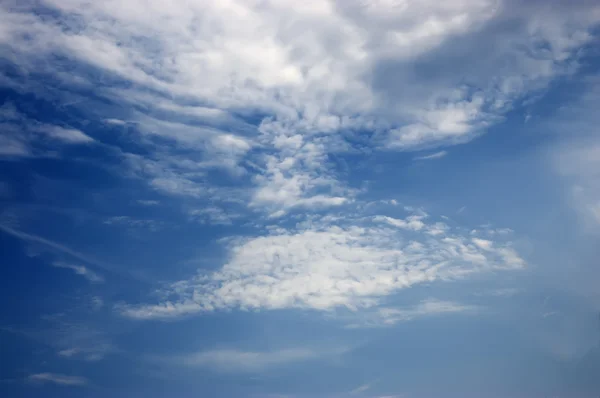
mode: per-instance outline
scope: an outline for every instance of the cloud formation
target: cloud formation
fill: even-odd
[[[580,50],[591,41],[593,28],[600,18],[600,7],[576,3],[568,7],[555,1],[531,11],[529,3],[489,0],[469,0],[447,3],[432,1],[409,2],[348,0],[343,2],[330,0],[304,2],[282,1],[251,2],[235,0],[219,3],[196,0],[167,5],[158,0],[130,1],[47,0],[0,6],[2,56],[24,73],[76,90],[94,88],[94,93],[119,107],[120,118],[109,112],[97,116],[124,134],[132,134],[152,151],[144,158],[123,152],[124,162],[155,189],[166,194],[240,200],[277,218],[295,209],[337,207],[352,201],[356,193],[341,182],[329,156],[363,150],[410,150],[468,141],[499,121],[519,101],[546,88],[555,78],[576,72]],[[211,171],[222,170],[252,187],[220,195],[208,181]],[[81,143],[86,138],[73,129],[45,129],[53,137]],[[28,151],[20,140],[1,138],[6,154],[21,155]],[[1,76],[5,84],[24,90],[47,90],[29,82],[27,87],[12,75]],[[57,62],[42,62],[52,56]]]
[[[42,383],[51,383],[64,386],[83,386],[88,384],[88,380],[83,377],[52,373],[38,373],[27,376],[27,380],[31,382]]]
[[[52,265],[58,268],[63,268],[72,270],[75,274],[79,275],[85,278],[89,281],[93,283],[100,283],[104,282],[104,278],[100,275],[86,267],[82,265],[77,265],[61,262],[53,262]]]
[[[250,310],[296,308],[327,311],[342,307],[353,310],[377,306],[381,299],[403,289],[426,282],[458,280],[478,273],[499,270],[517,270],[525,267],[525,262],[507,241],[478,238],[440,222],[426,222],[429,215],[421,211],[403,219],[381,216],[354,218],[347,216],[339,219],[329,216],[314,219],[298,225],[297,229],[276,229],[266,236],[234,239],[230,244],[229,260],[220,270],[175,283],[166,289],[166,295],[176,298],[157,304],[118,307],[123,315],[137,319],[168,319],[196,313],[209,312],[232,308]],[[430,311],[447,312],[460,307],[441,302],[426,302],[416,309],[395,313],[397,320]]]
[[[309,360],[321,357],[328,352],[319,352],[308,349],[285,349],[281,350],[264,352],[256,351],[242,351],[230,349],[223,349],[221,350],[213,350],[200,352],[186,355],[177,359],[176,362],[180,363],[186,366],[211,368],[218,371],[231,372],[254,372],[263,371],[270,368],[282,366],[291,363]]]
[[[22,115],[11,102],[6,102],[0,108],[0,152],[0,157],[11,159],[18,159],[22,157],[47,156],[56,156],[61,145],[74,145],[89,144],[95,140],[78,129],[43,123],[35,120],[31,120]]]

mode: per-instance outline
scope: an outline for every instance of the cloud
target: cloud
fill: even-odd
[[[4,103],[0,109],[1,122],[0,141],[0,156],[16,159],[22,157],[45,156],[56,156],[57,144],[74,145],[88,144],[95,140],[77,129],[42,123],[27,117],[20,113],[12,103]]]
[[[79,359],[90,362],[94,362],[99,361],[105,358],[109,354],[115,352],[115,347],[107,343],[99,344],[95,346],[72,347],[60,350],[56,353],[60,356],[64,358],[75,359]]]
[[[559,173],[570,185],[570,199],[587,224],[590,222],[600,225],[600,171],[600,140],[588,138],[584,138],[581,142],[564,145],[555,155],[555,166]]]
[[[439,151],[429,155],[419,156],[420,157],[415,157],[415,160],[430,160],[439,159],[446,156],[447,155],[447,151]]]
[[[342,316],[342,320],[347,318],[350,322],[346,324],[346,328],[353,329],[388,327],[398,323],[410,321],[420,318],[453,314],[477,314],[483,309],[477,305],[464,304],[452,301],[447,301],[430,298],[420,302],[414,306],[396,307],[392,307],[384,306],[363,312],[357,316],[348,317]]]
[[[123,216],[115,216],[109,217],[103,221],[103,224],[109,225],[124,226],[131,228],[140,228],[149,230],[154,232],[159,230],[163,227],[163,223],[160,221],[149,219],[140,219],[122,215]]]
[[[64,386],[84,386],[88,384],[88,380],[86,378],[78,376],[72,376],[60,374],[52,373],[40,373],[29,375],[27,378],[28,381],[38,383],[51,383]]]
[[[160,201],[156,200],[137,200],[137,204],[138,203],[144,206],[155,206],[160,204]]]
[[[290,363],[301,362],[321,357],[327,353],[323,351],[319,352],[308,349],[287,349],[267,352],[245,351],[223,349],[219,350],[204,351],[185,356],[177,359],[176,361],[186,366],[195,367],[205,367],[220,371],[233,372],[256,372],[282,366]]]
[[[474,243],[470,234],[443,224],[442,233],[438,222],[427,224],[423,221],[428,215],[421,213],[401,219],[378,216],[354,219],[348,215],[339,219],[327,216],[298,224],[297,229],[275,228],[270,235],[230,240],[229,260],[220,270],[177,282],[166,289],[169,295],[177,299],[154,304],[117,306],[117,310],[125,316],[136,319],[170,319],[192,314],[235,308],[247,310],[298,308],[328,311],[338,308],[358,309],[376,307],[381,299],[403,289],[428,282],[457,280],[482,272],[522,269],[526,264],[511,246],[510,242],[496,241],[483,248]],[[423,303],[420,311],[453,309],[441,303]]]
[[[73,144],[77,144],[93,142],[93,139],[77,129],[69,128],[65,128],[60,126],[52,125],[41,124],[34,127],[34,131],[42,133],[51,138],[54,139]]]
[[[64,245],[45,238],[18,230],[5,225],[0,225],[0,231],[8,234],[27,242],[41,245],[57,253],[64,254],[83,262],[111,272],[129,276],[139,280],[146,278],[142,275],[136,272],[128,271],[123,271],[123,269],[104,262],[94,258],[88,255],[72,249]],[[84,273],[91,270],[86,268],[87,271],[79,270]],[[95,276],[102,278],[99,274]],[[77,273],[76,269],[70,268],[72,269]]]
[[[101,309],[104,305],[104,301],[101,297],[97,296],[93,296],[91,299],[92,304],[92,308],[95,310],[97,310]]]
[[[444,314],[453,313],[475,312],[478,310],[478,306],[466,305],[449,301],[442,301],[434,299],[429,299],[423,301],[414,307],[405,309],[393,308],[380,308],[378,312],[382,319],[384,324],[393,324],[402,321],[407,321],[419,317]]]
[[[215,206],[209,206],[204,208],[196,209],[192,209],[187,212],[191,220],[195,220],[201,223],[216,225],[231,225],[233,220],[234,219],[239,217],[239,215],[230,212],[226,212],[225,210]]]
[[[350,391],[350,394],[354,395],[363,393],[364,392],[371,388],[371,383],[369,383],[361,385]]]
[[[2,58],[29,78],[22,81],[10,76],[1,76],[9,85],[50,95],[47,83],[78,92],[93,87],[94,94],[118,108],[118,117],[99,108],[89,111],[113,126],[126,126],[118,133],[131,135],[149,151],[140,159],[123,152],[124,161],[155,189],[168,194],[193,197],[215,196],[221,187],[208,177],[218,169],[249,185],[235,192],[236,199],[277,218],[295,210],[334,208],[353,202],[357,193],[341,182],[331,155],[367,150],[412,150],[468,141],[502,119],[519,101],[545,89],[553,80],[577,71],[579,51],[591,42],[600,7],[589,3],[535,8],[527,3],[476,0],[447,3],[433,1],[405,2],[324,1],[302,5],[290,0],[253,3],[241,0],[226,2],[183,1],[172,7],[158,0],[128,2],[126,6],[115,0],[94,3],[84,0],[45,0],[40,3],[0,7]],[[66,127],[43,128],[54,138],[81,143],[86,142],[85,134]],[[14,137],[2,147],[13,156],[24,156],[31,151]]]
[[[91,270],[86,267],[81,265],[77,265],[61,262],[53,262],[52,265],[58,268],[63,268],[72,270],[75,274],[80,275],[87,279],[89,281],[93,283],[100,283],[104,282],[104,278],[100,275]]]
[[[49,346],[59,356],[66,359],[93,362],[100,361],[110,354],[118,351],[118,349],[112,342],[106,333],[96,328],[91,324],[87,322],[75,321],[68,320],[64,312],[59,314],[42,316],[45,326],[38,325],[34,328],[25,328],[3,327],[2,330],[20,335],[32,340],[37,343]],[[86,304],[83,309],[84,315],[89,315],[90,309]]]

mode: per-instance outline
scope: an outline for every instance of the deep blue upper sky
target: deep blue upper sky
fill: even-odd
[[[600,245],[600,30],[600,6],[596,1],[560,2],[498,0],[426,1],[363,0],[275,1],[44,0],[0,2],[0,391],[2,397],[250,397],[597,397],[600,392]]]

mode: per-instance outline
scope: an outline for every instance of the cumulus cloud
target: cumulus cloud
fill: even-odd
[[[481,246],[476,244],[469,233],[444,225],[443,233],[429,233],[440,229],[439,222],[425,223],[427,214],[420,212],[402,219],[378,216],[355,219],[326,216],[298,225],[296,229],[275,228],[269,235],[250,238],[241,238],[230,241],[229,260],[220,270],[175,283],[166,290],[175,299],[155,304],[118,306],[118,310],[125,316],[137,319],[169,319],[191,314],[234,308],[249,310],[297,308],[327,311],[337,308],[359,309],[377,306],[381,299],[403,289],[427,282],[458,280],[478,273],[499,270],[517,270],[525,267],[525,262],[511,246],[510,242],[498,241]],[[442,303],[425,303],[412,314],[416,316],[422,311],[449,311],[453,308]],[[407,317],[409,312],[397,315]]]
[[[467,141],[501,119],[519,100],[546,87],[554,78],[576,71],[578,51],[592,39],[593,27],[599,21],[600,7],[584,2],[567,6],[556,2],[546,6],[491,0],[397,2],[349,0],[251,2],[239,0],[223,2],[187,1],[168,6],[158,0],[131,1],[47,0],[0,6],[0,40],[5,60],[32,76],[41,76],[64,87],[93,88],[96,94],[120,106],[122,117],[99,115],[111,126],[124,126],[122,133],[135,131],[141,141],[155,150],[146,161],[154,170],[142,174],[154,188],[168,193],[196,197],[208,194],[206,171],[221,169],[238,178],[249,177],[252,189],[240,194],[252,207],[264,209],[274,217],[283,215],[295,208],[337,207],[352,201],[355,193],[344,186],[329,159],[332,153],[353,151],[358,141],[361,148],[409,150]],[[52,137],[79,142],[86,139],[74,129],[50,129]],[[31,82],[29,87],[7,75],[2,79],[22,89],[41,90]],[[14,139],[5,146],[13,154],[25,151]],[[43,62],[53,56],[56,62]]]
[[[66,386],[83,386],[88,384],[88,380],[84,377],[67,375],[54,373],[38,373],[27,376],[27,381],[38,383],[49,383]]]

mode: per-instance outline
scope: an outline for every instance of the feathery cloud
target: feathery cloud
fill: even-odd
[[[226,372],[256,372],[265,370],[274,367],[279,367],[291,363],[305,361],[321,357],[327,354],[325,351],[319,352],[308,349],[285,349],[281,350],[264,352],[256,351],[242,351],[229,349],[204,351],[190,354],[177,358],[175,361],[186,366],[195,367],[204,367]]]
[[[82,265],[78,265],[61,262],[53,262],[52,265],[58,268],[63,268],[72,270],[75,274],[80,275],[85,278],[89,281],[93,283],[100,283],[104,282],[104,278],[100,275],[86,267]]]
[[[86,378],[78,376],[74,376],[52,373],[38,373],[27,376],[27,380],[31,382],[42,383],[51,383],[59,385],[68,386],[84,386],[89,383]]]

